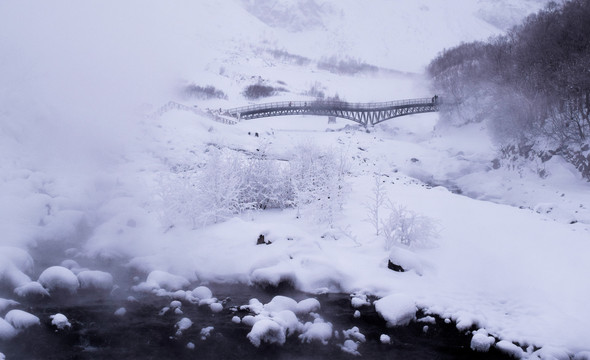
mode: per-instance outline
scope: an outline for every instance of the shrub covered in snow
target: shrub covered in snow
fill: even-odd
[[[428,217],[419,214],[402,206],[389,201],[387,205],[390,214],[382,221],[382,227],[386,242],[386,249],[390,249],[397,244],[402,244],[408,246],[424,246],[428,244],[432,238],[436,236],[437,232],[435,222]]]

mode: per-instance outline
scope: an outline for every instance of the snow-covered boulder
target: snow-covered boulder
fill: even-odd
[[[472,350],[480,352],[485,352],[489,351],[490,347],[495,343],[495,338],[489,335],[485,329],[480,329],[472,333],[473,335],[470,346]]]
[[[290,310],[283,310],[279,312],[272,314],[272,319],[278,323],[287,330],[287,335],[291,335],[298,331],[299,327],[300,327],[300,323],[296,315]]]
[[[393,294],[380,299],[374,302],[376,311],[386,320],[388,326],[401,326],[406,325],[415,318],[417,308],[414,300],[405,294]]]
[[[506,340],[501,340],[495,344],[495,347],[502,352],[513,357],[517,359],[521,359],[525,356],[525,352],[519,347],[511,342]]]
[[[80,284],[80,289],[98,290],[102,290],[107,291],[111,290],[113,286],[113,278],[111,274],[106,272],[94,270],[87,270],[79,272],[77,276]]]
[[[22,329],[30,327],[36,325],[40,325],[40,319],[36,316],[27,312],[20,310],[15,309],[8,312],[5,316],[5,320],[11,324],[15,329]]]
[[[139,284],[133,287],[134,291],[150,292],[160,290],[162,290],[161,295],[169,295],[169,292],[175,292],[189,286],[190,284],[186,278],[163,271],[155,270],[148,274],[146,281]]]
[[[264,305],[264,310],[271,312],[278,312],[284,310],[288,310],[296,312],[298,307],[298,303],[293,299],[282,295],[274,296],[270,302]]]
[[[322,319],[318,318],[312,323],[308,322],[303,326],[303,330],[299,337],[300,341],[308,343],[314,341],[318,341],[326,345],[332,336],[333,328],[331,323],[325,323]]]
[[[285,344],[286,338],[286,329],[275,321],[271,319],[266,318],[259,321],[253,324],[251,331],[247,335],[247,337],[254,346],[259,347],[262,342],[266,342],[271,344],[275,343],[281,345]]]
[[[67,327],[71,327],[71,324],[66,316],[60,313],[55,314],[50,316],[51,322],[51,324],[57,327],[57,329],[62,330],[66,328]]]
[[[347,338],[342,345],[340,345],[341,350],[347,353],[353,355],[358,356],[362,355],[358,352],[358,348],[359,344],[352,340],[348,339]]]
[[[0,340],[9,340],[16,336],[18,332],[9,322],[2,318],[0,318]]]
[[[53,266],[44,270],[39,277],[38,282],[51,292],[56,291],[67,291],[71,293],[75,293],[79,287],[79,282],[77,276],[70,270],[64,267],[60,266]]]
[[[14,289],[14,293],[21,297],[35,297],[35,296],[39,297],[50,296],[49,292],[37,281],[32,281],[18,287]]]
[[[177,329],[176,336],[181,336],[183,331],[187,330],[189,328],[193,325],[193,322],[188,318],[184,317],[175,324],[175,326]]]
[[[320,302],[317,299],[313,298],[310,298],[299,301],[297,304],[295,313],[299,314],[299,315],[303,314],[307,314],[312,312],[316,312],[320,310],[321,308]]]
[[[19,303],[16,301],[8,299],[0,298],[0,313],[2,312],[9,307],[18,305]]]
[[[419,275],[423,275],[423,266],[420,259],[417,254],[410,250],[399,246],[394,246],[390,252],[389,257],[389,268],[393,270],[391,264],[402,268],[400,269],[395,271],[408,271],[413,270]]]

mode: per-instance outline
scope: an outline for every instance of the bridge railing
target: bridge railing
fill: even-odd
[[[326,108],[333,109],[335,108],[345,110],[370,110],[392,108],[404,106],[431,104],[435,104],[435,98],[417,98],[386,102],[364,103],[351,103],[342,101],[324,100],[300,101],[291,101],[277,102],[258,104],[225,110],[225,113],[234,114],[250,112],[260,110],[267,110],[287,108],[289,107],[302,109],[300,108],[321,109]]]

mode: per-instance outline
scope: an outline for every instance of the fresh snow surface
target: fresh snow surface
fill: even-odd
[[[439,125],[436,113],[392,119],[367,131],[344,119],[329,125],[324,117],[284,117],[243,121],[233,126],[217,123],[198,111],[270,101],[313,100],[312,90],[357,103],[431,96],[426,79],[420,73],[434,55],[446,47],[496,34],[543,5],[544,1],[450,1],[376,0],[372,6],[354,0],[298,1],[261,1],[258,10],[249,1],[231,0],[219,2],[153,3],[141,4],[106,1],[90,5],[75,2],[41,3],[32,8],[22,2],[0,2],[0,84],[0,283],[20,295],[45,294],[33,280],[35,264],[62,264],[45,270],[37,281],[48,290],[77,291],[83,271],[75,260],[118,262],[142,274],[135,289],[206,305],[218,303],[211,295],[188,290],[198,281],[273,285],[285,282],[310,293],[341,292],[382,297],[374,304],[391,325],[411,321],[417,308],[455,322],[460,330],[485,328],[489,336],[501,340],[493,346],[516,356],[524,356],[523,348],[543,347],[548,354],[567,352],[582,359],[590,348],[588,337],[590,284],[586,279],[590,271],[590,190],[570,166],[557,158],[543,164],[523,163],[514,169],[490,169],[496,150],[486,131],[485,121],[456,129]],[[194,222],[190,176],[198,173],[214,149],[244,157],[261,152],[287,168],[295,155],[326,148],[347,159],[347,197],[332,224],[318,223],[311,209],[254,211],[203,226]],[[399,274],[386,269],[391,250],[366,219],[374,178],[379,175],[389,200],[431,220],[436,236],[391,255],[414,270]],[[331,323],[301,320],[297,302],[276,300],[272,313],[259,302],[250,303],[251,314],[241,320],[253,329],[253,342],[282,341],[296,314],[298,339],[324,341],[332,337]],[[323,62],[352,59],[379,66],[378,73],[337,74],[317,66]],[[227,94],[227,99],[198,100],[182,91],[188,85],[213,86]],[[259,83],[284,89],[269,98],[251,101],[242,96],[245,86]],[[157,111],[172,99],[196,111],[178,109]],[[11,336],[17,330],[0,318],[0,335]],[[273,244],[255,246],[261,233]],[[543,180],[536,175],[539,165],[550,175]],[[365,302],[359,295],[350,301],[359,307]],[[476,336],[476,347],[487,340]]]

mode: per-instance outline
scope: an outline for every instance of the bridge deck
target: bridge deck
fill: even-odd
[[[410,99],[386,102],[370,103],[352,103],[340,101],[326,101],[322,100],[308,101],[290,101],[259,104],[236,108],[231,109],[224,111],[225,114],[239,119],[251,119],[276,116],[297,115],[309,115],[332,116],[348,119],[364,125],[371,124],[373,125],[389,119],[401,116],[422,113],[439,111],[440,100],[438,97],[428,98]]]

